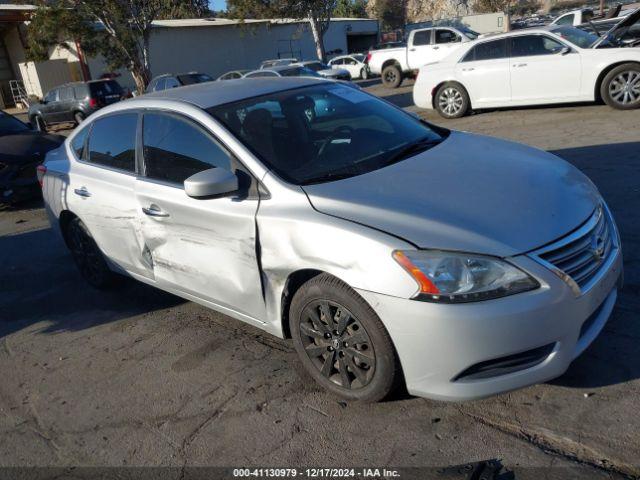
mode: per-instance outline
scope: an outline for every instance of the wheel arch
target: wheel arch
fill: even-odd
[[[402,67],[400,63],[397,59],[391,58],[393,59],[389,59],[384,62],[383,63],[381,67],[381,71],[390,66],[397,66],[401,73],[402,73]]]
[[[283,337],[287,339],[292,338],[289,326],[289,313],[292,299],[304,283],[319,275],[327,272],[318,269],[306,268],[291,272],[285,281],[281,297],[281,313],[280,318]]]
[[[69,246],[67,234],[69,223],[75,218],[79,218],[74,213],[69,210],[61,210],[58,220],[60,231],[64,240],[64,241],[68,248]]]
[[[601,93],[601,87],[605,77],[610,72],[617,67],[626,64],[635,64],[640,66],[640,61],[636,60],[622,60],[613,63],[604,68],[597,77],[594,88],[594,99],[597,101],[603,101]]]

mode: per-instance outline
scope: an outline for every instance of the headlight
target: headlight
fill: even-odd
[[[451,303],[470,302],[497,298],[539,288],[540,284],[526,273],[505,261],[495,258],[476,255],[436,251],[393,251],[393,257],[414,279],[418,283],[419,289],[415,299],[434,302]]]

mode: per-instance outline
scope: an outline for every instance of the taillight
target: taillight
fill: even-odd
[[[89,101],[89,106],[93,108],[98,106],[98,101],[94,98],[90,98]]]
[[[45,165],[41,164],[37,166],[36,171],[38,182],[39,183],[42,188],[43,186],[43,180],[46,173],[47,169]]]
[[[367,65],[370,61],[372,57],[372,53],[368,51],[367,56],[365,60],[365,62]]]

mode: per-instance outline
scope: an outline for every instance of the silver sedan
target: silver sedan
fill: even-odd
[[[448,400],[479,398],[558,377],[601,331],[613,309],[622,275],[620,239],[610,211],[593,184],[573,166],[543,151],[492,138],[446,130],[424,122],[378,98],[336,82],[310,78],[265,78],[195,85],[147,95],[110,106],[89,117],[38,170],[52,226],[60,231],[83,277],[96,288],[108,288],[126,275],[234,317],[292,342],[310,376],[328,390],[348,400],[378,401],[403,382],[410,394]]]

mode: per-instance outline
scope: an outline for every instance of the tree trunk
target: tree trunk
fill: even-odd
[[[316,17],[313,12],[309,12],[309,20],[315,44],[318,58],[321,62],[325,62],[325,58],[326,58],[323,40],[323,34],[321,31],[319,23]]]
[[[133,66],[130,70],[135,82],[138,95],[144,94],[149,80],[148,75],[144,70],[138,67]]]

